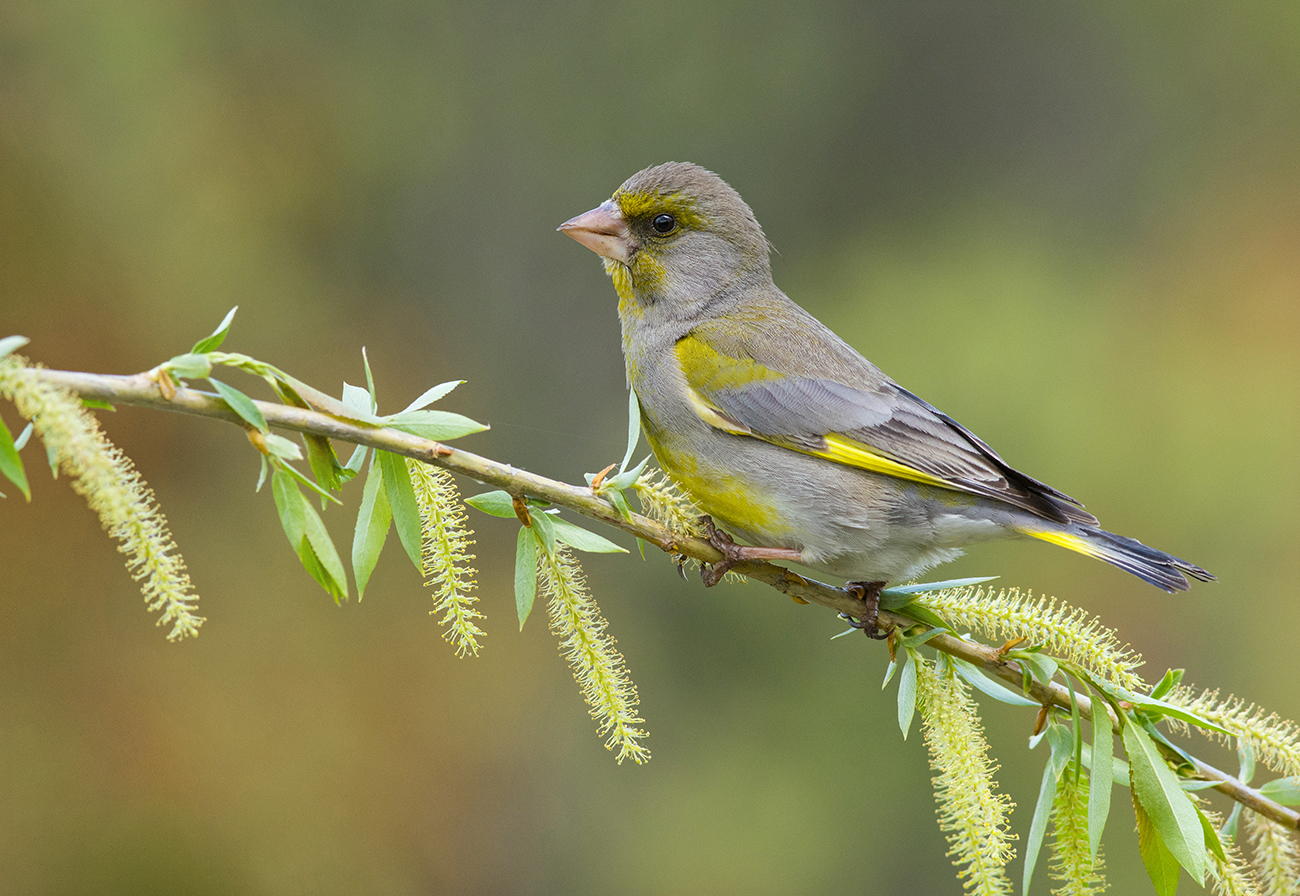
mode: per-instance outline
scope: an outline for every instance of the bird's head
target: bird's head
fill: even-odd
[[[769,246],[751,210],[734,189],[712,172],[694,164],[670,162],[637,172],[601,205],[562,224],[559,229],[602,257],[622,300],[642,306],[664,304],[683,314],[701,308],[713,297],[748,285],[770,283]]]

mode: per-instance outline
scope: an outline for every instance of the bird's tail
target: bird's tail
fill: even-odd
[[[1216,577],[1200,567],[1166,553],[1147,546],[1134,539],[1112,533],[1096,527],[1073,523],[1064,529],[1044,531],[1026,531],[1025,534],[1110,563],[1167,592],[1184,591],[1190,587],[1186,576],[1202,581],[1214,581]]]

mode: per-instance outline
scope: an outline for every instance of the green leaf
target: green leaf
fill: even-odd
[[[907,649],[906,657],[901,668],[900,675],[898,701],[898,723],[905,741],[907,738],[915,709],[917,693],[917,663],[921,661],[913,651]]]
[[[640,436],[640,415],[638,398],[634,390],[629,387],[628,420],[628,441],[624,457],[618,468],[620,472],[627,470],[627,466],[634,452]]]
[[[28,337],[17,335],[13,335],[0,339],[0,359],[2,359],[30,342]]]
[[[302,458],[302,452],[298,443],[277,434],[267,433],[264,437],[264,443],[269,454],[273,457],[288,461],[298,460]]]
[[[533,512],[531,516],[533,528],[537,533],[540,540],[539,542],[548,555],[554,555],[557,545],[557,536],[554,517],[552,515],[540,512]]]
[[[1218,833],[1200,807],[1193,805],[1201,824],[1203,833],[1205,846],[1208,852],[1218,859],[1220,863],[1226,865],[1228,861]]]
[[[354,414],[353,419],[376,424],[381,423],[380,418],[375,415],[374,402],[369,392],[359,387],[344,382],[341,402]]]
[[[1119,786],[1127,789],[1131,786],[1128,770],[1128,764],[1124,759],[1115,758],[1112,753],[1112,786]],[[1089,744],[1085,744],[1083,750],[1083,765],[1090,770],[1092,769],[1092,748]]]
[[[618,491],[609,491],[606,496],[618,511],[623,518],[630,521],[632,513],[631,508],[622,492]],[[642,555],[644,560],[644,549],[642,546]]]
[[[1238,831],[1238,826],[1243,807],[1241,803],[1234,803],[1233,809],[1221,829],[1220,834],[1221,838],[1225,838],[1236,840]]]
[[[1113,737],[1111,720],[1102,699],[1094,696],[1092,705],[1091,779],[1088,809],[1088,833],[1090,854],[1095,863],[1105,824],[1110,810],[1113,773]]]
[[[347,596],[342,564],[318,515],[298,489],[296,482],[287,472],[279,468],[272,476],[273,495],[284,531],[305,569],[339,602]]]
[[[578,550],[589,552],[614,553],[618,552],[627,553],[627,550],[600,535],[560,518],[554,518],[555,534],[557,539],[567,545]]]
[[[365,346],[362,348],[363,364],[366,376],[368,394],[372,397],[372,402],[376,402],[375,406],[377,407],[377,394],[371,369],[368,360],[368,356]]]
[[[20,451],[24,448],[34,431],[34,425],[29,421],[14,441],[14,446],[15,450]]]
[[[1053,722],[1049,726],[1045,734],[1051,749],[1040,784],[1040,790],[1025,847],[1025,860],[1022,893],[1028,895],[1031,880],[1052,811],[1059,777],[1069,760],[1073,745],[1073,739],[1063,726]]]
[[[212,367],[211,359],[203,354],[186,354],[173,357],[161,366],[175,376],[184,379],[198,379],[206,377],[211,373]]]
[[[305,497],[295,490],[303,505],[306,542],[320,566],[323,577],[306,564],[306,558],[300,553],[305,565],[337,603],[347,599],[346,573],[341,559],[317,511]]]
[[[1233,734],[1229,730],[1192,712],[1159,699],[1141,695],[1136,695],[1122,689],[1116,689],[1121,698],[1131,703],[1149,717],[1169,716],[1204,729],[1227,735]]]
[[[258,493],[265,483],[270,465],[266,455],[260,455],[261,462],[259,476],[257,483],[254,490]]]
[[[352,566],[358,589],[359,600],[363,597],[365,588],[381,553],[391,522],[392,516],[385,489],[382,470],[376,470],[373,462],[367,474],[355,528],[352,549]]]
[[[320,487],[325,490],[341,490],[343,479],[343,469],[328,438],[315,434],[303,434],[303,439],[306,446],[309,465]]]
[[[504,518],[516,518],[516,513],[512,497],[506,491],[498,490],[477,495],[467,498],[465,503],[486,514]]]
[[[1009,705],[1038,708],[1041,704],[1013,691],[988,675],[979,667],[965,660],[955,657],[949,657],[955,672],[974,687],[994,699]]]
[[[1180,683],[1185,673],[1185,669],[1169,669],[1153,689],[1150,696],[1155,699],[1162,698]]]
[[[521,631],[531,611],[535,600],[537,583],[537,560],[538,540],[532,529],[521,526],[518,535],[514,583],[518,618]]]
[[[614,490],[621,490],[629,488],[639,479],[650,459],[649,455],[633,468],[622,472],[605,480],[602,486],[602,492],[607,489]],[[594,474],[589,474],[588,485],[594,478]]]
[[[31,497],[30,488],[18,450],[11,433],[2,420],[0,420],[0,472],[18,488],[30,503]]]
[[[364,463],[368,453],[368,446],[360,445],[356,445],[348,461],[344,466],[344,469],[349,471],[355,476],[359,473]]]
[[[488,426],[456,413],[441,411],[418,410],[402,412],[382,419],[385,425],[424,438],[436,441],[445,441],[487,430]]]
[[[237,304],[229,310],[221,322],[211,335],[197,342],[191,350],[192,354],[202,354],[213,351],[219,348],[228,332],[238,308]]]
[[[1038,652],[1029,650],[1014,650],[1009,652],[1007,656],[1021,662],[1033,679],[1044,685],[1049,684],[1056,673],[1058,668],[1058,663],[1050,657]]]
[[[405,458],[388,451],[376,450],[376,459],[380,465],[386,494],[399,539],[415,568],[423,575],[422,550],[422,527],[419,511]]]
[[[921,583],[895,586],[883,589],[880,594],[881,600],[880,607],[887,609],[896,609],[906,604],[906,601],[895,606],[887,604],[887,599],[902,596],[913,596],[919,594],[963,587],[979,584],[996,579],[998,576],[986,576],[957,579],[931,583]]]
[[[269,432],[269,428],[262,413],[248,396],[236,389],[212,377],[207,378],[221,397],[242,419],[263,433]]]
[[[1178,860],[1161,838],[1150,817],[1134,794],[1133,803],[1137,821],[1139,848],[1144,864],[1158,896],[1175,896],[1180,873]],[[1135,727],[1127,724],[1125,730]]]
[[[1150,736],[1137,724],[1130,723],[1123,726],[1122,737],[1129,762],[1133,793],[1147,813],[1162,842],[1199,885],[1203,885],[1207,859],[1203,833],[1194,805],[1180,786],[1178,778],[1166,763]]]
[[[1249,784],[1254,775],[1256,766],[1254,750],[1250,743],[1238,737],[1239,772],[1238,777],[1244,784]]]
[[[81,401],[83,407],[94,410],[101,410],[115,412],[116,408],[109,402],[104,400],[89,398],[83,398]]]
[[[437,401],[461,384],[465,382],[464,380],[455,380],[440,384],[429,389],[404,409],[402,413],[420,410]]]
[[[898,668],[898,664],[896,659],[891,659],[887,667],[886,672],[881,687],[882,691],[887,686]],[[845,634],[852,634],[860,629],[851,628],[846,632],[833,636],[838,638]]]
[[[1273,780],[1261,785],[1259,791],[1280,804],[1288,806],[1300,806],[1300,776],[1290,776]]]

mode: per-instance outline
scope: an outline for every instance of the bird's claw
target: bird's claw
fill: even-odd
[[[851,582],[846,585],[846,590],[863,603],[862,616],[849,619],[852,627],[861,629],[867,637],[876,640],[883,640],[890,637],[893,630],[892,624],[882,631],[878,626],[879,601],[880,593],[886,583],[882,581],[875,582]]]

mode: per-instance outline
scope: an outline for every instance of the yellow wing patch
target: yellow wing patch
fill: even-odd
[[[1082,538],[1065,532],[1049,531],[1030,531],[1020,530],[1025,534],[1037,539],[1063,547],[1097,559],[1107,559],[1104,553],[1098,550],[1093,544]]]
[[[885,475],[938,487],[963,491],[967,490],[952,482],[891,459],[873,451],[863,443],[835,434],[829,434],[823,437],[828,447],[824,451],[796,449],[846,465]]]

